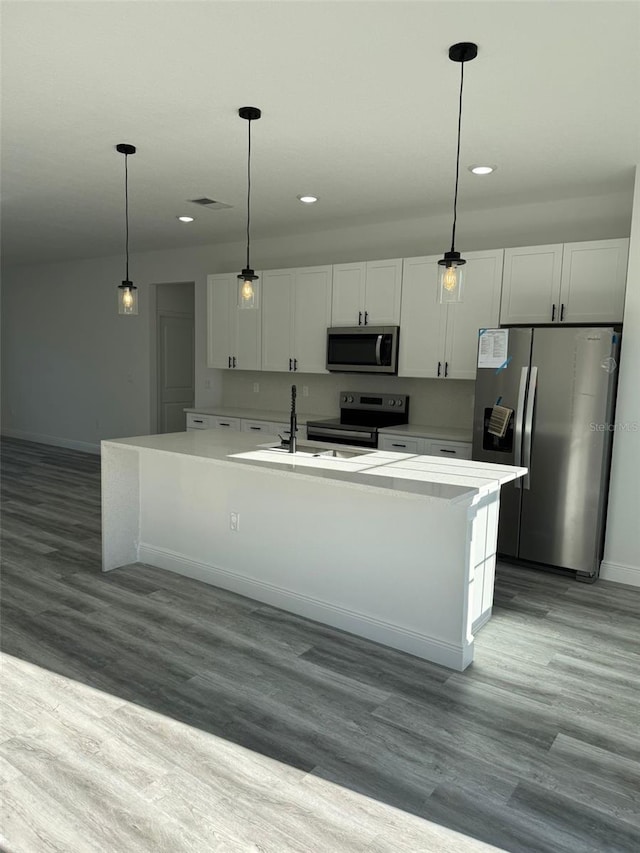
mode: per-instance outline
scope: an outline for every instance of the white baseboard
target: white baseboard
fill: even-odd
[[[459,646],[391,624],[351,610],[213,566],[196,561],[175,552],[140,543],[138,557],[140,562],[167,570],[229,590],[248,597],[394,648],[458,671],[464,670],[473,660],[473,645]]]
[[[600,569],[599,577],[604,580],[631,586],[640,587],[640,567],[621,564],[606,561],[602,561]]]
[[[7,437],[19,439],[27,441],[52,445],[94,454],[100,454],[100,445],[86,442],[73,440],[45,434],[27,432],[13,429],[3,429],[1,434]]]

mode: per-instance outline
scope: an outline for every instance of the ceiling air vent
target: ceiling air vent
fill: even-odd
[[[200,198],[188,200],[191,203],[193,203],[211,210],[218,210],[231,208],[233,206],[205,197]]]

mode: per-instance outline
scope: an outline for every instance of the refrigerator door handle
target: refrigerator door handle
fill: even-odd
[[[527,400],[527,407],[525,417],[523,443],[523,465],[529,470],[523,479],[523,488],[529,490],[530,486],[531,453],[532,443],[533,416],[537,386],[537,378],[538,368],[532,365]]]
[[[522,467],[522,460],[523,426],[525,410],[525,401],[529,367],[522,367],[515,418],[514,433],[514,465],[518,467]],[[518,478],[515,482],[516,489],[522,489],[522,479]]]

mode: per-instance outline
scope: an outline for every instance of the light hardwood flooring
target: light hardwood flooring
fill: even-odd
[[[497,849],[525,853],[640,851],[639,633],[640,591],[606,584],[582,585],[571,578],[505,566],[500,568],[493,618],[477,636],[475,663],[464,673],[456,673],[204,584],[141,565],[100,573],[100,470],[97,456],[7,439],[3,444],[2,708],[0,746],[3,850],[18,853],[237,851],[328,853],[453,853]]]

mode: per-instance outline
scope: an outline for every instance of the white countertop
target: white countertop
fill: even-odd
[[[240,407],[218,406],[211,407],[189,407],[184,409],[184,412],[206,415],[218,415],[224,417],[229,417],[240,418],[250,420],[261,420],[275,422],[288,423],[290,416],[290,410],[279,410],[253,409]],[[297,421],[299,425],[305,425],[308,421],[315,420],[326,420],[332,416],[325,414],[305,414],[297,413]]]
[[[468,443],[472,441],[472,428],[460,428],[409,423],[400,425],[385,427],[379,429],[379,433],[384,434],[395,434],[405,436],[413,436],[441,441],[467,442]]]
[[[444,501],[451,503],[473,503],[476,499],[496,490],[503,484],[526,474],[526,468],[461,460],[451,460],[433,456],[410,456],[400,453],[352,448],[360,454],[347,460],[274,452],[264,449],[274,442],[257,444],[255,435],[214,430],[196,431],[116,439],[102,442],[102,445],[126,447],[146,451],[183,455],[225,465],[248,465],[282,475],[336,481],[357,489],[392,491],[422,499]],[[304,441],[304,445],[325,449],[335,449],[335,445]]]

